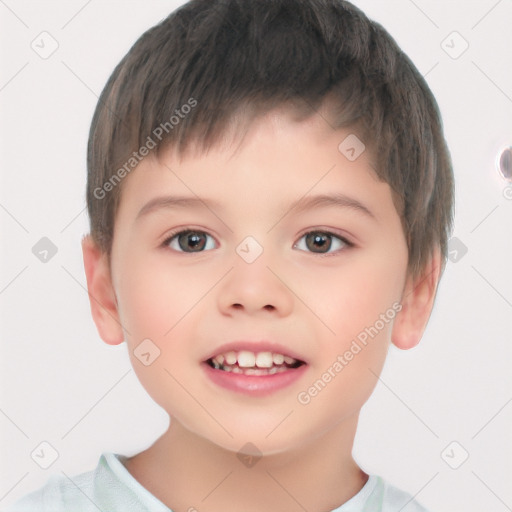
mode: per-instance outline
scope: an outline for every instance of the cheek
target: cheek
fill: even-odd
[[[318,355],[312,368],[311,376],[306,386],[301,390],[302,394],[297,396],[297,400],[308,416],[317,418],[326,428],[333,427],[341,421],[358,414],[361,407],[369,398],[376,385],[387,355],[393,322],[400,306],[396,299],[400,297],[386,273],[369,271],[369,267],[365,266],[365,272],[340,273],[339,279],[333,279],[324,287],[335,292],[316,295],[314,303],[323,316],[322,320],[336,333],[334,335],[321,325],[317,330],[317,335],[321,342],[318,346]]]
[[[131,363],[139,381],[151,398],[165,410],[170,411],[183,408],[182,401],[186,401],[179,383],[185,381],[187,361],[192,355],[186,351],[187,343],[179,343],[180,338],[187,341],[186,329],[190,327],[186,313],[190,308],[186,295],[179,292],[180,287],[176,277],[165,273],[155,266],[138,270],[136,266],[131,266],[130,272],[125,272],[120,287],[120,302],[119,306],[121,321],[126,332],[125,337]]]
[[[175,328],[206,292],[211,285],[207,282],[197,272],[188,272],[177,265],[173,265],[159,254],[157,257],[143,261],[135,257],[128,259],[119,272],[123,277],[118,284],[119,295],[120,299],[119,308],[122,321],[130,333],[133,342],[137,341],[135,337],[149,337],[163,343],[171,336]]]
[[[315,281],[305,283],[301,292],[314,307],[324,326],[318,322],[316,333],[321,342],[311,381],[311,394],[305,389],[304,401],[314,401],[311,412],[315,409],[319,415],[322,409],[331,411],[332,421],[336,421],[336,407],[328,407],[329,403],[336,404],[348,415],[355,412],[369,397],[374,388],[385,361],[390,341],[394,319],[401,307],[399,303],[406,265],[406,252],[391,251],[392,257],[387,257],[385,251],[356,253],[335,269],[331,269],[323,275],[317,272]]]
[[[386,322],[383,326],[381,319],[383,314],[386,320],[393,319],[395,315],[396,304],[400,300],[405,272],[405,260],[398,253],[396,259],[383,257],[382,253],[378,255],[355,253],[350,260],[348,258],[336,267],[322,268],[315,271],[302,272],[302,277],[296,282],[301,283],[297,295],[304,298],[304,302],[317,317],[319,327],[317,331],[323,339],[344,342],[352,339],[367,328],[376,324],[379,331],[389,331],[393,322]]]
[[[132,365],[140,381],[156,402],[163,406],[170,397],[179,397],[181,392],[179,387],[169,374],[170,373],[182,382],[186,376],[187,365],[197,363],[197,348],[193,344],[193,334],[196,327],[197,315],[195,310],[212,285],[206,274],[192,271],[188,272],[176,265],[171,265],[165,256],[138,258],[137,254],[133,254],[119,265],[117,274],[123,277],[117,283],[120,317],[124,330]]]

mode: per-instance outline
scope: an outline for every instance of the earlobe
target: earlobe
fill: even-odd
[[[396,317],[394,323],[391,338],[394,345],[401,349],[406,350],[415,347],[420,341],[431,314],[441,272],[441,253],[437,248],[434,252],[430,261],[417,278],[408,277],[404,289],[401,302],[402,308]]]
[[[98,332],[103,341],[112,345],[121,344],[124,340],[124,336],[122,327],[120,323],[117,301],[112,283],[110,270],[107,255],[99,249],[89,234],[82,239],[82,248],[85,271],[92,316],[98,330]]]

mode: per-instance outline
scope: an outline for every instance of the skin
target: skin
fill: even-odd
[[[369,478],[357,465],[351,454],[360,409],[374,390],[391,342],[405,350],[418,344],[431,312],[439,277],[440,255],[437,249],[422,274],[415,279],[407,273],[408,252],[399,217],[392,200],[390,187],[373,176],[369,150],[351,163],[337,148],[351,131],[332,130],[319,115],[297,123],[281,108],[253,122],[243,140],[227,137],[207,153],[192,152],[180,158],[169,149],[158,158],[147,157],[125,180],[119,209],[116,216],[111,261],[96,246],[89,235],[83,239],[83,255],[93,317],[102,339],[109,344],[127,343],[133,368],[146,391],[171,417],[169,428],[151,447],[128,460],[126,468],[146,488],[175,512],[188,511],[192,506],[201,511],[324,511],[336,508],[356,494]],[[253,397],[220,388],[206,377],[200,364],[221,344],[239,339],[274,341],[292,349],[309,365],[299,381],[266,397]],[[398,302],[403,309],[306,405],[296,399],[327,371],[358,335]],[[350,208],[323,206],[300,212],[288,205],[304,196],[340,192],[363,203],[375,217]],[[219,206],[157,209],[137,219],[138,212],[151,199],[170,194],[219,201]],[[179,252],[178,240],[164,245],[171,232],[189,227],[211,235],[203,252]],[[306,247],[305,233],[331,231],[354,245],[327,238],[326,257]],[[147,367],[134,356],[135,347],[147,337],[160,349],[160,356]],[[235,250],[247,236],[255,237],[264,252],[250,265]],[[248,441],[264,456],[247,468],[236,455]]]

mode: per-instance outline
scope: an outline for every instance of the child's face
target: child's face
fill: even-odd
[[[275,111],[253,125],[242,145],[218,147],[201,156],[188,156],[180,161],[167,150],[159,161],[147,157],[125,181],[116,221],[111,263],[118,317],[136,374],[150,395],[182,426],[224,448],[237,451],[249,441],[265,454],[302,446],[323,434],[355,428],[358,413],[375,386],[389,346],[395,313],[406,283],[408,252],[400,220],[392,200],[390,187],[371,175],[368,151],[352,162],[337,149],[351,131],[333,131],[319,115],[300,124]],[[293,356],[306,364],[271,376],[246,376],[211,368],[205,361],[215,355],[253,347],[255,353],[272,351]],[[344,196],[362,204],[368,211],[324,201],[303,209],[289,206],[300,200],[305,205],[316,196]],[[159,349],[161,354],[146,367],[133,352],[147,338]],[[190,202],[144,209],[153,200],[172,196],[190,198]],[[359,352],[352,342],[367,328],[377,325],[373,332]],[[172,233],[190,229],[197,233],[165,242]],[[353,247],[335,237],[321,236],[326,231],[346,239]],[[258,257],[256,241],[263,251]],[[309,390],[317,381],[317,392]],[[146,352],[155,353],[148,343]]]

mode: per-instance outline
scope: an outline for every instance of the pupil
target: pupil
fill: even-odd
[[[323,252],[320,250],[324,249],[329,250],[331,243],[330,239],[330,235],[318,233],[309,233],[306,238],[306,243],[309,249],[315,252]]]
[[[200,234],[195,232],[189,232],[180,236],[179,243],[181,249],[185,251],[189,249],[198,249],[200,250],[204,248],[205,244],[205,238],[204,234]],[[185,240],[183,244],[183,239]]]

